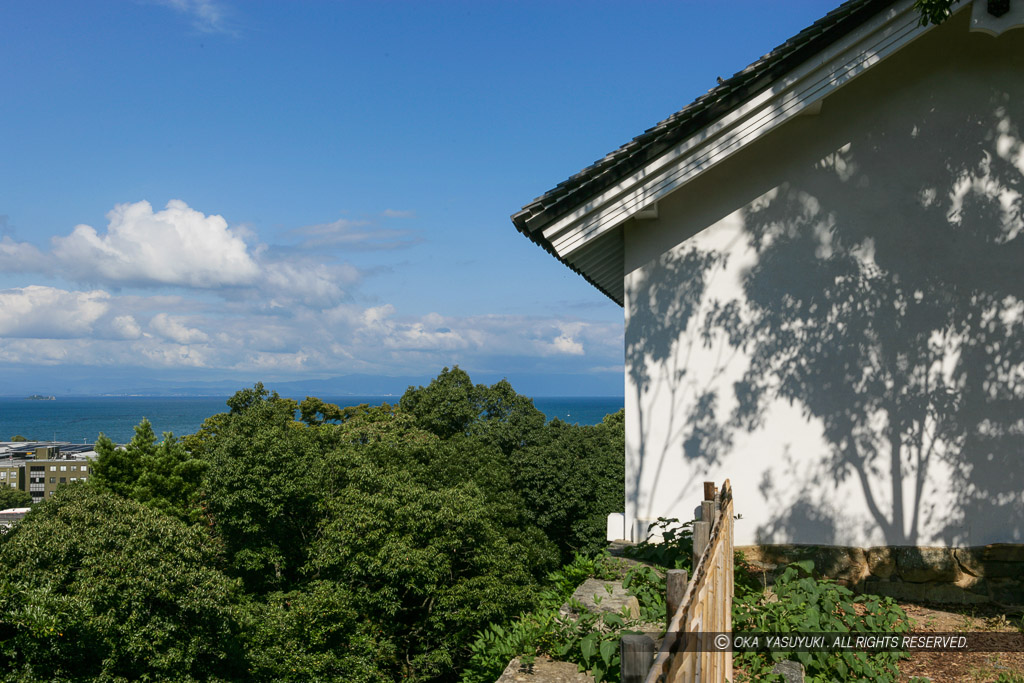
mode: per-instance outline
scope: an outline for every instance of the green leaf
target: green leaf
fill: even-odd
[[[605,613],[603,618],[605,623],[610,626],[616,626],[620,628],[624,626],[625,624],[623,617],[621,615],[612,613]]]
[[[610,668],[612,658],[615,653],[617,646],[615,642],[610,640],[603,640],[600,644],[600,651],[601,657],[606,666]]]
[[[813,573],[814,569],[814,564],[813,560],[805,560],[793,563],[789,566],[794,566],[799,568],[808,574]]]
[[[591,633],[583,638],[580,642],[580,648],[584,660],[588,662],[592,659],[595,653],[597,634]]]

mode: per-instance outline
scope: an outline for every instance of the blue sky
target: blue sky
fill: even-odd
[[[508,216],[530,200],[688,103],[833,8],[832,2],[298,2],[199,0],[54,2],[40,0],[0,4],[0,378],[20,392],[27,376],[40,390],[59,391],[62,376],[92,377],[99,392],[106,377],[127,372],[141,384],[154,380],[282,381],[349,374],[432,375],[456,363],[473,373],[552,378],[525,391],[573,394],[574,377],[591,393],[622,393],[622,309],[516,232]]]

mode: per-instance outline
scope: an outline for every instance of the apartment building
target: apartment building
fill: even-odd
[[[0,485],[30,492],[34,503],[51,497],[59,486],[87,480],[92,471],[92,461],[97,455],[90,444],[0,442]]]

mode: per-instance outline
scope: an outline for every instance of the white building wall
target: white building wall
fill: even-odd
[[[731,480],[737,503],[736,543],[973,545],[996,542],[1024,542],[1024,151],[1024,29],[995,37],[969,32],[964,12],[829,97],[818,115],[801,117],[661,201],[657,219],[631,222],[625,226],[626,352],[626,525],[636,541],[657,516],[691,519],[705,481]]]

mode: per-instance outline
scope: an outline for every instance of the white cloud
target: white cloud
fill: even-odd
[[[153,317],[149,324],[150,329],[166,339],[182,345],[201,343],[209,341],[208,335],[199,329],[188,327],[185,323],[183,318],[160,313]]]
[[[142,285],[173,285],[198,288],[247,285],[257,281],[260,270],[241,237],[229,228],[225,220],[219,215],[206,216],[179,200],[171,200],[162,211],[154,212],[148,201],[117,205],[108,215],[109,223],[106,233],[101,235],[89,225],[77,225],[69,236],[53,238],[53,255],[71,275],[82,281],[102,281]]]
[[[433,372],[445,365],[459,364],[463,367],[505,372],[518,370],[572,372],[621,363],[621,325],[508,315],[447,316],[436,313],[403,317],[392,304],[364,307],[348,301],[323,310],[300,305],[287,309],[254,309],[240,303],[215,299],[189,308],[187,297],[112,295],[102,291],[75,292],[39,287],[0,293],[0,338],[0,362],[27,364],[75,364],[97,366],[142,366],[156,369],[205,368],[229,372],[279,373],[286,376],[342,374],[349,372],[389,374]]]
[[[340,374],[348,372],[426,374],[453,363],[486,371],[576,372],[621,363],[622,325],[536,316],[419,314],[358,294],[362,273],[352,265],[332,262],[327,250],[272,249],[244,226],[231,226],[219,215],[205,215],[176,200],[157,212],[146,201],[115,206],[105,231],[81,224],[65,236],[53,238],[51,253],[0,236],[0,259],[54,264],[50,274],[82,282],[98,282],[118,289],[111,292],[82,287],[85,292],[38,286],[0,292],[0,363],[200,368],[285,375]],[[405,239],[405,233],[384,231],[371,224],[343,220],[292,231],[292,235],[346,246]],[[405,212],[389,210],[374,219],[400,218]]]
[[[359,273],[354,267],[346,265],[333,266],[304,262],[275,262],[266,265],[260,287],[265,299],[270,307],[286,307],[298,302],[308,306],[324,308],[334,305],[345,297],[345,292],[338,283],[354,284],[359,278]]]
[[[156,0],[158,3],[176,10],[181,13],[190,16],[194,27],[199,30],[206,33],[232,33],[227,24],[226,10],[224,4],[210,0]]]
[[[563,334],[555,338],[552,343],[554,350],[561,353],[572,355],[582,355],[584,352],[583,345],[567,335]]]
[[[142,336],[142,332],[140,327],[135,319],[132,315],[121,315],[112,319],[111,327],[115,335],[123,339],[136,339]]]
[[[50,267],[49,260],[34,246],[28,243],[14,241],[8,236],[4,236],[0,241],[0,272],[9,272],[26,273],[35,272],[42,273],[48,271]]]
[[[86,335],[92,332],[95,324],[109,309],[109,294],[102,291],[76,292],[41,286],[29,286],[22,288],[0,291],[0,337],[18,338],[65,339]]]
[[[388,250],[406,247],[417,243],[421,240],[418,235],[412,231],[378,227],[368,220],[353,220],[341,218],[335,221],[296,228],[290,233],[302,239],[301,246],[307,249],[329,247],[343,247],[350,250]],[[396,217],[405,213],[387,210],[381,214],[387,217]]]

